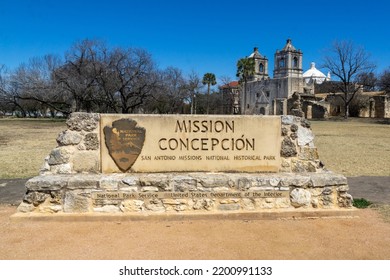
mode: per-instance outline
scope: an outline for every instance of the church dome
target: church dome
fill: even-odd
[[[314,82],[317,84],[321,84],[326,80],[328,80],[328,77],[320,71],[317,68],[316,70],[315,64],[313,61],[311,64],[311,68],[305,72],[303,74],[303,78],[304,78],[306,83]]]

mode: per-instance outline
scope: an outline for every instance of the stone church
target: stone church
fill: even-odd
[[[294,47],[290,38],[285,45],[281,50],[277,50],[274,55],[274,63],[273,78],[270,78],[269,71],[268,58],[262,55],[257,48],[247,57],[255,59],[255,73],[247,83],[246,95],[242,89],[239,100],[236,104],[240,109],[241,114],[254,114],[271,115],[294,114],[303,115],[302,107],[300,101],[302,95],[307,99],[314,98],[314,83],[321,83],[325,80],[329,80],[331,77],[325,75],[316,69],[312,62],[312,68],[304,73],[302,64],[303,54],[301,50]]]

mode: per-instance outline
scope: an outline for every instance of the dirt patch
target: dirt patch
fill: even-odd
[[[309,220],[205,220],[171,221],[87,222],[61,222],[35,221],[11,222],[9,216],[15,213],[15,207],[0,206],[0,259],[90,259],[94,260],[147,259],[161,259],[165,260],[178,259],[194,260],[201,259],[317,259],[390,259],[390,223],[386,223],[378,212],[371,209],[359,210],[359,218],[333,218]]]

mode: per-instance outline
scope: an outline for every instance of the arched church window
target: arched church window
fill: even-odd
[[[298,67],[298,59],[299,58],[295,57],[293,59],[293,67],[296,68]]]
[[[259,65],[259,72],[264,72],[264,66],[261,62]]]
[[[285,59],[283,58],[282,57],[279,61],[279,66],[280,68],[284,68],[285,66]]]

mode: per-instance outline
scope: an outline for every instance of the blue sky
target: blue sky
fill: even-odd
[[[160,68],[172,66],[182,69],[184,73],[196,72],[201,76],[207,72],[213,72],[217,77],[226,76],[235,78],[237,60],[250,54],[254,46],[258,46],[261,53],[270,59],[270,75],[273,69],[273,56],[276,50],[283,47],[287,38],[291,38],[295,47],[303,51],[304,70],[308,69],[312,60],[319,65],[325,49],[331,45],[334,40],[352,40],[355,44],[364,46],[377,66],[377,73],[382,71],[390,66],[390,31],[388,18],[390,7],[386,0],[369,2],[353,1],[283,1],[242,0],[238,1],[223,0],[215,1],[184,1],[164,0],[135,1],[129,0],[94,1],[70,0],[63,1],[25,0],[0,0],[0,63],[12,69],[34,57],[49,54],[63,55],[75,41],[87,38],[105,40],[109,46],[140,47],[149,51]]]

